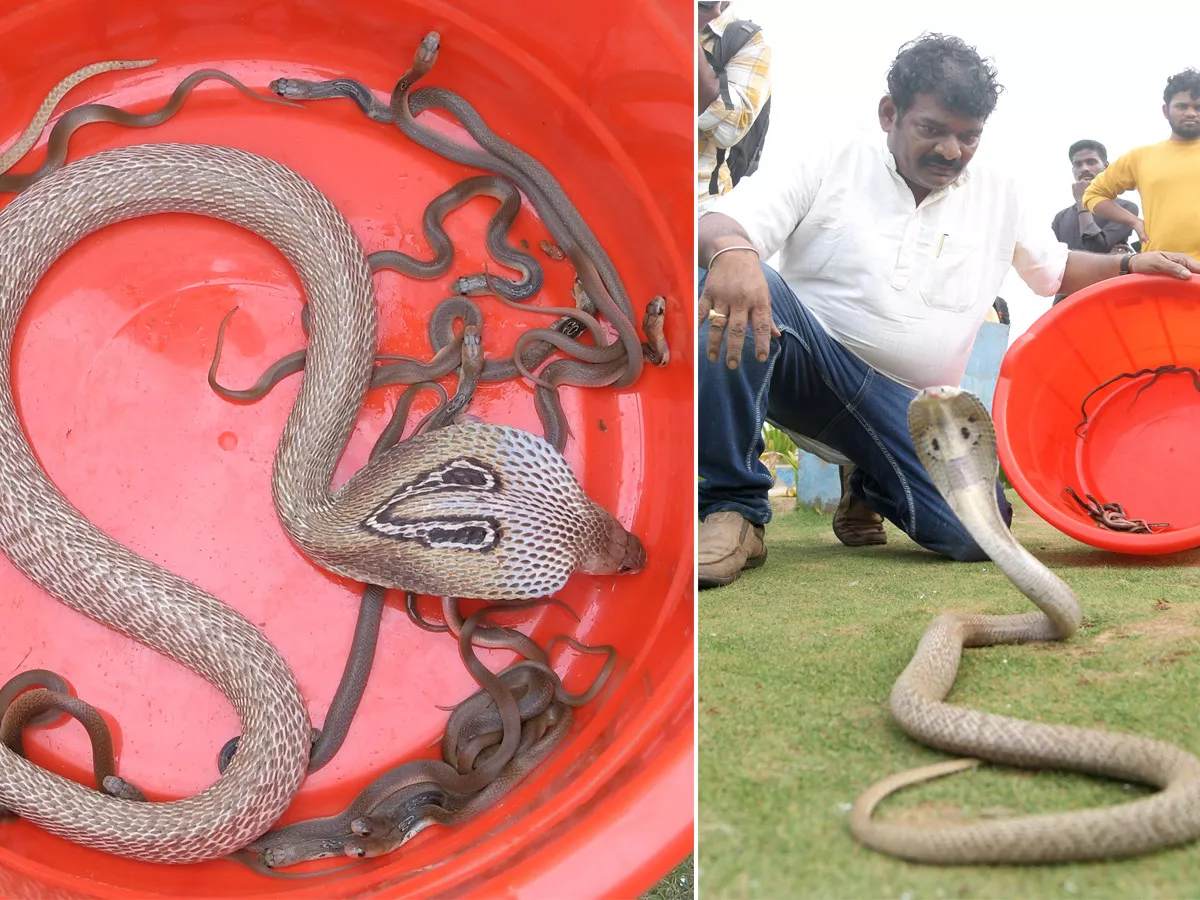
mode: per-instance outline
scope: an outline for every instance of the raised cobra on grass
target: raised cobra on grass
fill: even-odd
[[[973,395],[958,388],[940,387],[922,390],[909,406],[909,427],[918,456],[945,500],[981,548],[1040,612],[1004,616],[945,613],[928,626],[912,659],[893,687],[889,706],[898,726],[920,743],[968,758],[941,763],[882,780],[859,797],[850,811],[849,826],[854,838],[874,850],[918,862],[945,864],[1053,863],[1126,857],[1189,842],[1200,836],[1200,760],[1176,746],[1152,739],[1094,729],[1037,723],[950,705],[943,701],[953,686],[963,648],[1066,639],[1074,635],[1082,619],[1080,603],[1073,591],[1019,544],[1001,519],[995,492],[998,464],[994,427],[985,406]],[[874,806],[897,789],[974,766],[981,760],[1026,768],[1077,771],[1161,789],[1155,794],[1112,807],[1018,817],[945,827],[921,827],[889,823],[872,818]]]

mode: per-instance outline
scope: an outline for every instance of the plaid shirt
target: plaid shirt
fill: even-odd
[[[728,107],[719,95],[697,119],[698,138],[697,195],[702,210],[716,198],[709,195],[709,184],[717,159],[718,148],[730,149],[746,134],[769,97],[771,89],[769,72],[771,52],[760,31],[750,39],[728,63],[726,74],[732,107]],[[700,30],[699,37],[703,49],[711,53],[719,35],[736,19],[730,7]],[[723,164],[719,174],[719,193],[724,194],[733,187],[727,164]]]

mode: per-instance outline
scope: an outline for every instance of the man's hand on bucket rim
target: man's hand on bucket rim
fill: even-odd
[[[1149,251],[1132,255],[1129,264],[1130,273],[1168,275],[1187,280],[1194,273],[1200,273],[1200,262],[1185,253],[1162,251]]]

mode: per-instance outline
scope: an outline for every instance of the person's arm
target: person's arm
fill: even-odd
[[[1067,295],[1099,281],[1119,275],[1122,256],[1067,250],[1066,246],[1056,240],[1052,231],[1034,225],[1022,214],[1018,223],[1017,237],[1012,264],[1024,282],[1039,296]],[[1128,269],[1134,273],[1168,275],[1183,279],[1190,278],[1192,273],[1200,273],[1200,262],[1180,253],[1149,252],[1132,256]]]
[[[716,74],[704,53],[702,44],[698,40],[697,49],[697,85],[698,105],[701,110],[705,110],[719,97],[719,84]]]
[[[1112,223],[1116,223],[1127,229],[1126,236],[1131,232],[1136,232],[1139,239],[1144,243],[1148,242],[1149,238],[1142,219],[1124,209],[1112,199],[1102,199],[1093,204],[1094,213]]]
[[[808,212],[830,161],[828,147],[812,153],[799,152],[791,145],[785,151],[765,152],[760,169],[717,200],[715,207],[700,218],[697,229],[697,264],[708,271],[698,305],[698,328],[709,322],[708,359],[717,361],[723,337],[727,337],[725,350],[726,364],[731,369],[739,366],[748,327],[752,333],[755,355],[761,362],[768,358],[771,338],[780,335],[772,319],[768,286],[759,262],[777,252]]]
[[[1059,293],[1070,294],[1097,282],[1118,276],[1120,272],[1120,263],[1124,256],[1113,254],[1098,254],[1076,251],[1072,251],[1068,257]],[[1130,260],[1129,272],[1139,274],[1167,275],[1186,280],[1194,273],[1200,273],[1200,262],[1185,254],[1153,251],[1133,255]]]
[[[730,60],[725,70],[729,102],[718,93],[697,119],[697,130],[711,134],[713,140],[719,148],[730,149],[745,136],[769,97],[771,88],[770,75],[771,51],[759,31]]]
[[[1087,250],[1095,249],[1088,244],[1095,242],[1095,238],[1101,234],[1101,230],[1092,213],[1083,205],[1082,199],[1089,182],[1077,182],[1072,185],[1073,194],[1075,201],[1074,213],[1076,217],[1081,243]]]
[[[1144,222],[1137,216],[1129,212],[1116,202],[1116,198],[1122,193],[1137,187],[1132,154],[1125,154],[1096,176],[1083,193],[1082,204],[1095,215],[1114,223],[1125,225],[1135,232],[1143,243],[1149,240],[1145,230]]]
[[[1097,253],[1112,253],[1119,247],[1127,247],[1132,230],[1132,225],[1125,223],[1108,221],[1101,227],[1097,227],[1095,234],[1089,236],[1083,240],[1083,249]],[[1132,206],[1132,215],[1137,218],[1137,205],[1130,202],[1117,200],[1118,205],[1128,212]],[[1131,252],[1128,248],[1123,252]]]
[[[734,189],[719,197],[710,209],[701,216],[698,227],[697,265],[706,269],[714,249],[705,240],[715,226],[707,221],[716,213],[740,225],[739,236],[749,241],[764,261],[778,252],[809,210],[837,148],[826,140],[810,139],[800,144],[794,143],[766,146],[757,172],[742,179]]]

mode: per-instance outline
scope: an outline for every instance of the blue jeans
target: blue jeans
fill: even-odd
[[[971,561],[987,558],[936,489],[916,456],[907,425],[907,408],[916,392],[879,373],[834,340],[808,311],[777,272],[763,264],[771,300],[773,318],[783,337],[772,340],[767,362],[758,362],[749,335],[737,370],[727,369],[723,348],[716,363],[707,360],[708,327],[698,329],[698,396],[699,514],[702,519],[717,511],[734,510],[755,524],[764,524],[772,518],[768,495],[773,476],[759,458],[765,447],[760,430],[765,420],[831,447],[857,465],[849,483],[850,493],[901,529],[920,546],[956,560]],[[1004,520],[1011,524],[1012,508],[997,481],[997,497]],[[706,272],[700,271],[701,290]]]

